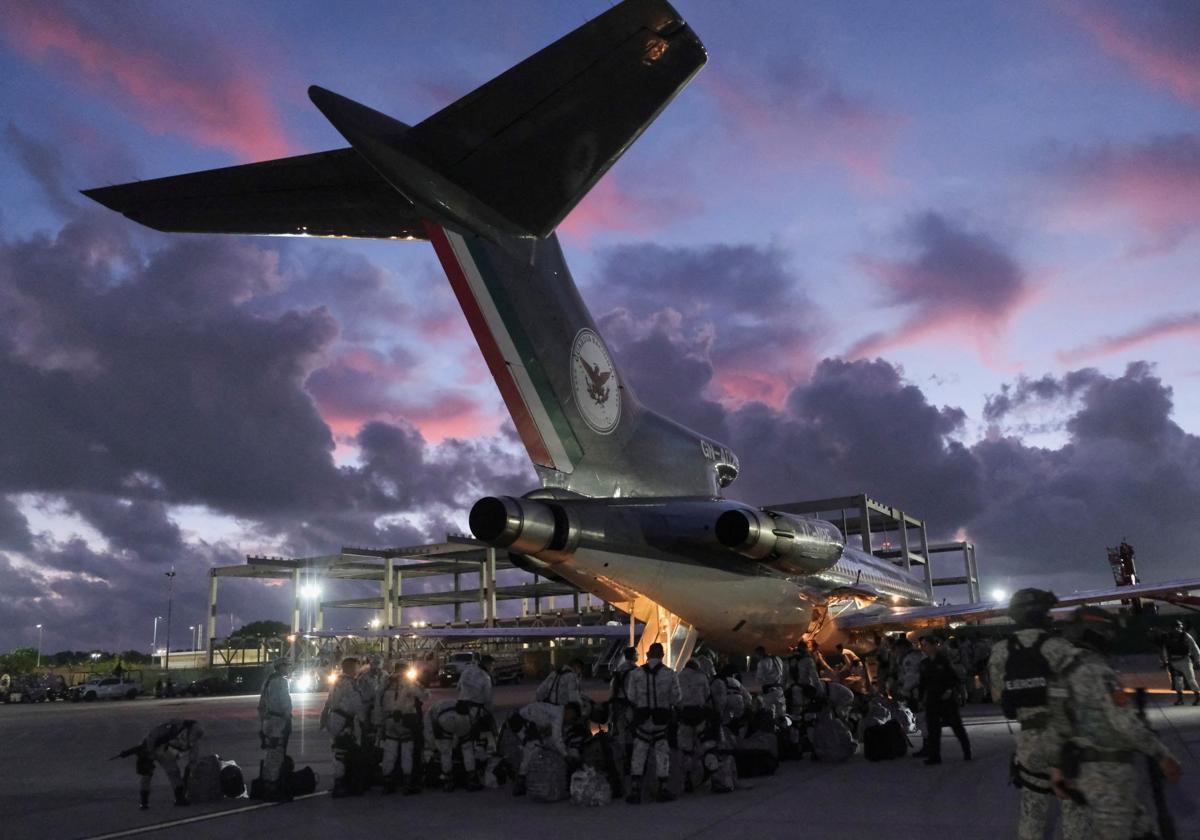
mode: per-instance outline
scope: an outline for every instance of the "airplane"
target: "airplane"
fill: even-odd
[[[571,279],[554,229],[707,62],[707,50],[679,13],[666,0],[625,0],[413,127],[317,85],[308,89],[311,101],[350,144],[347,148],[83,191],[85,196],[159,231],[427,240],[432,244],[538,475],[540,486],[521,497],[480,498],[468,515],[472,534],[489,545],[508,550],[520,567],[572,583],[629,612],[631,628],[641,621],[640,654],[656,641],[666,643],[668,665],[686,662],[699,639],[719,650],[784,652],[805,638],[827,643],[840,633],[1002,616],[1004,604],[934,605],[924,582],[888,561],[851,547],[833,523],[741,503],[722,495],[738,476],[739,460],[728,448],[645,407],[618,366]],[[1175,599],[1200,586],[1198,579],[1086,593],[1082,604],[1131,596]]]

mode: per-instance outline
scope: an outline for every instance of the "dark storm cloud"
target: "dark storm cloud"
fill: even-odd
[[[76,207],[77,199],[62,188],[64,164],[61,156],[55,148],[48,144],[37,141],[11,121],[6,128],[6,139],[8,144],[15,152],[22,166],[33,178],[44,192],[51,207],[61,213],[68,213]]]
[[[706,329],[683,329],[689,318],[668,307],[673,291],[652,290],[628,296],[628,306],[602,316],[605,333],[640,398],[655,409],[729,444],[741,458],[741,476],[727,491],[732,498],[763,504],[866,493],[928,520],[934,541],[964,535],[977,543],[989,584],[1015,586],[1036,583],[1063,588],[1097,587],[1106,584],[1105,547],[1127,536],[1137,546],[1147,579],[1171,579],[1195,573],[1194,537],[1184,528],[1164,528],[1162,522],[1186,522],[1200,502],[1200,438],[1182,431],[1172,420],[1171,392],[1146,363],[1132,363],[1120,377],[1085,368],[1059,376],[1021,377],[988,399],[983,416],[992,425],[987,437],[974,443],[964,439],[966,414],[960,407],[938,407],[894,365],[882,360],[824,360],[775,407],[754,400],[731,408],[704,396],[719,367],[713,353],[729,325],[719,320],[705,320]],[[1034,410],[1046,413],[1064,442],[1056,448],[1038,447],[1007,431]],[[994,275],[1011,289],[1019,276],[1002,258],[993,260]],[[988,249],[968,234],[948,250],[968,254]],[[1001,311],[1011,297],[996,292],[983,303],[959,304]],[[956,236],[934,224],[930,242]]]
[[[903,230],[902,239],[911,256],[900,260],[870,256],[862,258],[862,265],[882,286],[888,304],[910,313],[899,329],[888,333],[875,333],[863,338],[847,351],[846,356],[863,357],[922,338],[932,331],[950,326],[963,326],[974,330],[977,337],[995,334],[1015,311],[1027,289],[1024,271],[1004,246],[985,233],[970,230],[939,212],[926,212],[910,220]]]
[[[1195,537],[1186,526],[1200,500],[1200,438],[1183,431],[1171,418],[1171,392],[1145,363],[1134,363],[1118,378],[1087,371],[1070,382],[1065,377],[1057,381],[1061,393],[1075,394],[1078,406],[1065,421],[1069,441],[1057,450],[1029,446],[1017,438],[992,436],[972,449],[983,470],[988,509],[971,524],[971,535],[994,551],[1014,573],[1042,574],[1090,569],[1096,584],[1104,547],[1126,537],[1138,548],[1142,575],[1147,580],[1176,578],[1196,573]]]
[[[26,518],[21,512],[13,501],[0,495],[0,550],[8,549],[21,552],[31,546],[31,536]]]
[[[800,279],[788,266],[785,254],[777,249],[746,245],[697,248],[668,248],[651,244],[615,247],[604,254],[599,275],[603,279],[590,284],[587,291],[606,330],[619,332],[620,344],[631,353],[654,350],[649,344],[658,333],[694,346],[688,356],[706,355],[714,363],[717,390],[726,390],[733,399],[764,399],[778,404],[790,384],[788,378],[805,375],[815,360],[812,347],[822,333],[818,307],[804,294]],[[704,374],[694,363],[685,369],[687,376],[703,378]]]

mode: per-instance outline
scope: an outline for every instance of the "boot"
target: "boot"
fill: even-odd
[[[403,795],[407,796],[414,795],[420,792],[420,786],[413,777],[410,777],[403,790]]]
[[[149,806],[149,791],[139,791],[139,810],[147,810]]]
[[[382,795],[390,795],[395,793],[398,786],[396,776],[390,775],[384,778],[382,786]]]
[[[518,797],[526,795],[527,791],[525,775],[517,775],[514,780],[512,791],[513,797]]]
[[[971,747],[969,743],[965,743],[962,745],[963,759],[965,761],[972,761],[972,752]]]
[[[1177,691],[1177,699],[1173,705],[1178,706],[1183,705],[1183,691]]]
[[[448,793],[454,791],[456,786],[453,778],[447,778],[443,783],[443,791]]]
[[[674,801],[677,797],[668,789],[669,778],[660,778],[658,782],[657,801],[661,803]]]
[[[1200,692],[1196,692],[1194,697],[1193,706],[1200,706]]]
[[[633,776],[631,780],[630,790],[626,797],[626,802],[630,804],[641,804],[642,800],[642,778],[639,776]]]
[[[465,789],[469,792],[475,792],[481,790],[483,786],[475,775],[470,775],[465,784]]]
[[[175,803],[178,806],[185,806],[190,805],[190,800],[187,795],[185,788],[181,785],[174,789]]]
[[[342,798],[349,795],[349,790],[344,777],[335,779],[331,793],[331,798]]]

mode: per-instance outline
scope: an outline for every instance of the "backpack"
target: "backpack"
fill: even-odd
[[[907,754],[908,743],[899,721],[890,720],[883,724],[869,726],[864,730],[863,743],[864,756],[868,761],[890,760],[902,757]]]
[[[830,714],[823,714],[813,727],[811,738],[815,756],[819,761],[841,762],[851,757],[857,749],[857,744],[847,726],[840,720]]]
[[[1041,652],[1042,645],[1050,636],[1042,632],[1031,647],[1025,647],[1017,636],[1010,636],[1007,641],[1008,653],[1005,668],[1001,698],[1001,705],[1006,718],[1016,719],[1018,709],[1046,707],[1048,700],[1048,686],[1053,674],[1051,667]]]
[[[1165,636],[1164,645],[1169,657],[1173,659],[1187,657],[1189,652],[1189,647],[1187,643],[1187,634],[1180,632],[1178,633],[1173,631]]]

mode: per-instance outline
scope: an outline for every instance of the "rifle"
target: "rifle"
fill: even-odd
[[[1176,840],[1177,835],[1173,819],[1168,809],[1164,786],[1164,777],[1158,762],[1152,757],[1147,757],[1147,763],[1152,794],[1155,805],[1160,834],[1163,840]],[[1149,724],[1145,710],[1147,693],[1145,687],[1138,687],[1135,693],[1138,715],[1147,728],[1151,728]]]

